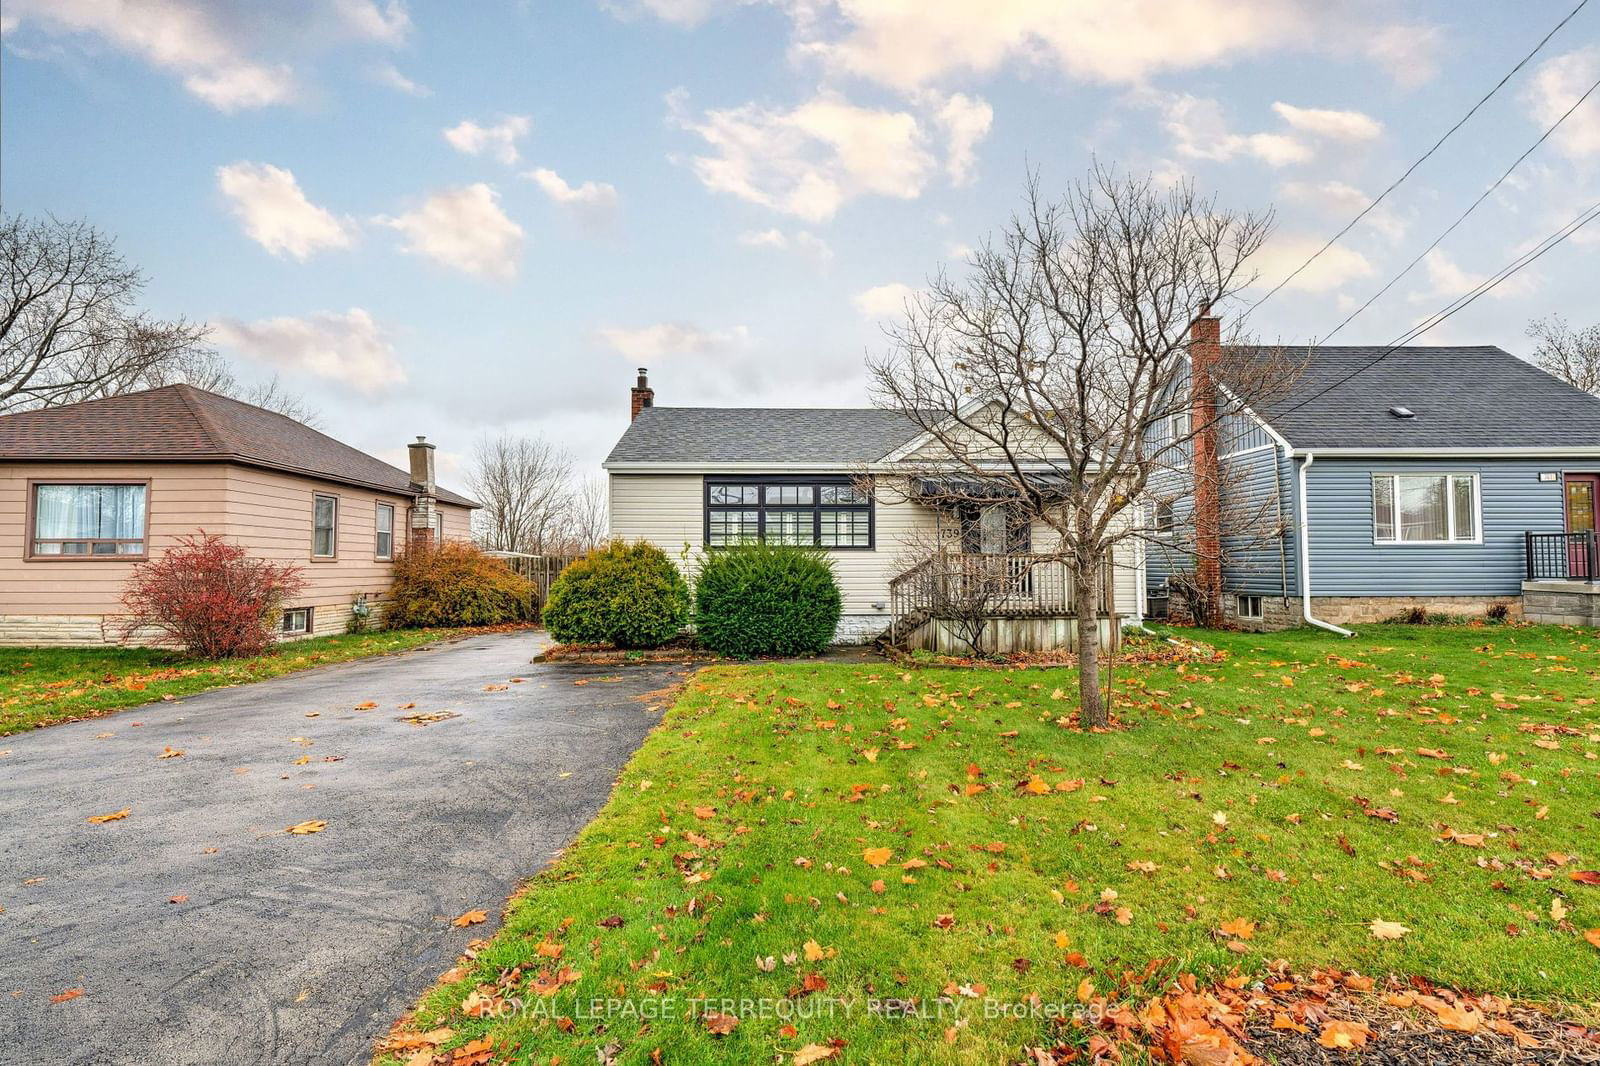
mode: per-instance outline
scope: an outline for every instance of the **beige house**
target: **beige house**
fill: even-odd
[[[841,643],[867,642],[897,626],[897,639],[914,646],[959,652],[949,628],[930,616],[929,592],[950,589],[950,566],[960,569],[956,582],[1000,568],[1009,583],[995,604],[991,635],[998,650],[1056,647],[1070,642],[1074,629],[1071,585],[1060,562],[1049,558],[1049,533],[1042,527],[1008,533],[1003,503],[953,515],[919,500],[905,473],[908,457],[917,456],[917,469],[926,468],[924,434],[901,414],[875,409],[657,408],[644,369],[631,393],[631,423],[604,463],[609,482],[609,534],[616,538],[651,541],[673,556],[690,575],[702,549],[753,539],[813,545],[828,552],[841,588],[844,613],[835,639]],[[1110,568],[1110,594],[1102,599],[1100,625],[1107,640],[1113,639],[1116,621],[1140,621],[1144,599],[1144,565],[1137,548],[1130,542]],[[946,569],[930,576],[928,559],[935,554]],[[867,478],[876,491],[862,491]]]
[[[123,586],[139,561],[159,555],[180,536],[204,530],[225,535],[257,556],[301,565],[307,586],[278,622],[284,638],[343,631],[361,597],[381,616],[395,555],[409,543],[469,538],[472,501],[434,485],[433,445],[420,438],[411,444],[409,474],[285,416],[184,384],[72,405],[0,416],[0,643],[13,645],[114,643]]]

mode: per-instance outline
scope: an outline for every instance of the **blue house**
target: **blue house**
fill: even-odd
[[[1219,543],[1201,547],[1194,532],[1192,476],[1170,478],[1154,492],[1154,531],[1145,558],[1152,613],[1183,610],[1179,588],[1193,583],[1200,558],[1215,558],[1212,593],[1228,623],[1265,629],[1308,623],[1334,628],[1389,618],[1413,608],[1468,617],[1500,610],[1544,622],[1600,625],[1600,562],[1595,539],[1600,520],[1600,401],[1496,347],[1328,347],[1283,351],[1300,370],[1292,385],[1270,403],[1219,419],[1215,444]],[[1191,362],[1198,364],[1218,335],[1216,320],[1202,318],[1191,335]]]

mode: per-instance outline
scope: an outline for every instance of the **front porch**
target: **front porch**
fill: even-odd
[[[897,647],[943,654],[1002,654],[1071,648],[1076,642],[1079,624],[1076,580],[1061,558],[1037,553],[938,551],[891,579],[889,642]],[[1098,583],[1095,618],[1102,648],[1115,651],[1120,635],[1115,613],[1113,569],[1106,563]]]
[[[1523,584],[1523,615],[1529,621],[1543,624],[1600,626],[1600,539],[1594,531],[1559,533],[1526,533],[1526,575]]]

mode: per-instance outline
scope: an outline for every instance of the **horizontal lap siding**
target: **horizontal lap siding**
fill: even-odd
[[[32,561],[25,558],[28,534],[26,527],[28,481],[150,480],[146,504],[149,522],[147,550],[156,555],[172,545],[180,535],[193,534],[201,527],[220,530],[225,523],[223,486],[226,468],[218,464],[177,464],[98,463],[92,464],[0,464],[0,615],[50,616],[55,615],[93,616],[118,613],[123,589],[136,564],[131,561]]]
[[[612,474],[609,480],[610,536],[628,540],[646,540],[663,549],[692,579],[695,560],[702,548],[704,523],[704,476]],[[842,593],[844,614],[887,616],[888,611],[873,605],[887,604],[889,581],[929,551],[938,533],[933,510],[897,498],[899,492],[886,492],[874,506],[875,551],[841,550],[829,552]],[[1123,548],[1116,574],[1118,612],[1126,615],[1137,610],[1139,575],[1131,543]],[[1035,527],[1035,547],[1044,547],[1049,531]]]
[[[636,475],[614,474],[610,476],[610,535],[615,538],[649,541],[664,550],[692,579],[695,561],[703,545],[704,517],[704,477],[700,475]],[[935,529],[932,513],[908,503],[883,501],[874,505],[875,551],[849,550],[827,552],[838,580],[846,614],[880,614],[873,604],[887,602],[889,580],[904,568],[911,545],[932,539]]]
[[[1308,473],[1312,591],[1315,596],[1492,596],[1520,594],[1525,568],[1524,531],[1560,532],[1564,527],[1563,490],[1560,480],[1540,483],[1538,473],[1562,471],[1564,461],[1552,459],[1405,461],[1318,459]],[[1483,543],[1442,545],[1375,544],[1371,478],[1374,473],[1477,473],[1480,478]]]
[[[1281,536],[1276,532],[1281,522],[1284,529],[1292,531],[1292,481],[1282,453],[1275,447],[1221,460],[1221,503],[1224,525],[1223,548],[1223,584],[1226,591],[1276,595],[1296,589],[1296,548],[1292,533]]]

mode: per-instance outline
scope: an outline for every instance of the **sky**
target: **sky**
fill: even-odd
[[[404,466],[404,443],[419,433],[438,443],[441,480],[458,483],[475,441],[497,431],[544,436],[592,474],[625,427],[634,368],[648,366],[658,405],[865,406],[865,365],[909,293],[941,268],[953,272],[1016,208],[1030,169],[1049,193],[1082,177],[1094,160],[1165,182],[1184,178],[1236,211],[1276,211],[1275,235],[1258,258],[1258,295],[1277,283],[1419,157],[1577,3],[1372,0],[552,0],[460,3],[388,0],[10,0],[0,4],[0,209],[89,220],[149,275],[143,303],[153,315],[209,321],[213,343],[247,381],[277,377],[318,411],[324,432]],[[1344,239],[1250,316],[1249,329],[1264,342],[1318,339],[1397,274],[1600,77],[1600,2],[1585,8],[1459,132]],[[1600,199],[1600,91],[1595,92],[1473,215],[1337,338],[1342,343],[1388,343]],[[1418,342],[1495,345],[1529,356],[1528,321],[1559,313],[1579,327],[1600,321],[1600,224],[1596,222]]]

